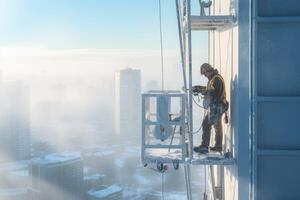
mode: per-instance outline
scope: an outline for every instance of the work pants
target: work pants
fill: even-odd
[[[208,147],[210,142],[211,133],[211,129],[213,125],[215,132],[215,146],[218,147],[222,148],[223,136],[222,121],[222,117],[220,116],[216,123],[212,124],[209,121],[209,115],[207,114],[204,119],[202,123],[203,134],[202,137],[202,145],[200,146]]]

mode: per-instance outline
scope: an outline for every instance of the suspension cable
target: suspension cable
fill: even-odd
[[[161,76],[162,86],[162,90],[164,90],[164,63],[163,48],[163,42],[162,27],[162,23],[161,8],[161,0],[158,0],[159,6],[159,16],[160,32],[160,46],[161,62]]]
[[[207,174],[206,165],[202,165],[204,166],[204,173],[205,183],[205,187],[204,188],[206,194],[207,188]]]
[[[162,192],[161,193],[162,197],[161,195],[162,200],[164,200],[164,172],[162,172],[162,183],[161,188]]]

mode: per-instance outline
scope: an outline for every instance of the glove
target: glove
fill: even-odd
[[[192,91],[194,95],[198,95],[200,92],[201,94],[204,93],[206,91],[206,87],[204,86],[197,85],[192,87]]]

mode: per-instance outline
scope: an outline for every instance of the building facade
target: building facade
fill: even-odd
[[[15,82],[1,82],[0,85],[0,153],[0,162],[6,162],[18,160],[22,160],[30,158],[30,102],[29,87],[25,85],[22,81],[17,81]]]
[[[31,191],[32,200],[54,200],[52,199],[61,200],[79,200],[84,197],[83,170],[83,161],[79,155],[70,153],[63,153],[61,154],[50,154],[44,157],[42,157],[33,161],[30,167],[30,173],[32,181]]]
[[[215,1],[211,8],[211,15],[227,15],[234,14],[237,20],[236,25],[230,29],[219,32],[211,31],[210,40],[209,62],[218,69],[225,79],[227,87],[227,93],[231,102],[230,115],[230,125],[225,136],[225,145],[227,149],[231,148],[235,155],[236,165],[224,167],[220,167],[216,177],[223,187],[223,199],[242,199],[261,200],[294,199],[300,199],[299,182],[300,174],[296,167],[300,165],[300,140],[297,117],[300,106],[300,72],[298,51],[300,44],[297,38],[300,33],[300,1],[292,0],[283,2],[278,0],[227,0],[225,1]]]

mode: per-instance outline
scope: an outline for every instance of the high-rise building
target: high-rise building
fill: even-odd
[[[140,118],[141,108],[141,71],[136,69],[126,68],[126,69],[119,71],[115,73],[115,131],[120,135],[125,135],[129,134],[132,136],[139,135],[140,131],[141,117]]]
[[[31,191],[32,200],[79,200],[83,198],[84,187],[83,182],[83,161],[80,156],[80,155],[72,153],[63,153],[61,154],[50,154],[41,158],[34,160],[31,165],[30,169],[30,173],[32,180],[32,193]]]
[[[0,85],[0,162],[4,162],[27,159],[30,157],[30,106],[29,91],[29,87],[25,85],[22,81],[17,81],[13,82],[1,82]]]

